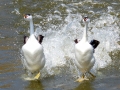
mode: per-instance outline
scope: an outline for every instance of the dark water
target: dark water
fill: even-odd
[[[0,90],[120,90],[120,0],[63,0],[0,0]],[[29,24],[23,20],[23,14],[29,13],[33,15],[35,27],[37,33],[41,33],[45,35],[45,40],[44,38],[43,45],[47,62],[45,67],[42,71],[40,80],[36,81],[26,81],[21,77],[24,73],[22,64],[21,63],[21,54],[20,50],[23,44],[23,35],[29,35],[28,30]],[[74,55],[73,51],[74,47],[72,42],[74,38],[80,38],[80,36],[84,27],[83,25],[80,25],[81,21],[81,16],[88,15],[91,19],[90,29],[90,33],[88,33],[90,39],[94,38],[98,39],[101,43],[99,47],[97,48],[95,56],[97,59],[98,68],[96,76],[98,76],[95,79],[81,83],[74,82],[79,75],[79,73],[74,64]],[[63,43],[64,40],[68,42]],[[55,48],[59,46],[61,48]]]

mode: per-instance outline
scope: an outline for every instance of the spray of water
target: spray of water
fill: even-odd
[[[79,14],[68,14],[68,15],[65,19],[65,23],[62,23],[61,27],[57,28],[53,24],[52,28],[48,28],[48,30],[47,31],[41,30],[41,26],[36,29],[36,34],[41,34],[45,35],[45,37],[43,43],[44,51],[46,59],[46,64],[43,70],[42,69],[43,77],[51,75],[55,75],[61,73],[63,70],[69,73],[69,72],[77,76],[78,74],[79,76],[79,72],[74,63],[75,58],[74,53],[74,46],[75,44],[73,40],[77,38],[81,39],[83,32],[84,28],[85,29],[84,25],[81,24],[82,16]],[[104,15],[99,18],[91,21],[91,22],[89,25],[88,37],[89,41],[93,39],[96,39],[100,41],[100,44],[96,50],[94,55],[96,59],[96,62],[93,68],[93,70],[95,73],[98,69],[103,68],[110,64],[111,62],[111,58],[108,53],[117,48],[119,48],[119,45],[117,44],[117,40],[119,36],[118,32],[117,34],[119,28],[118,27],[116,23],[117,23],[117,18],[113,18],[115,17],[111,15]]]

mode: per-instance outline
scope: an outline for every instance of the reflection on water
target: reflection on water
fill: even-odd
[[[94,90],[94,88],[93,88],[91,83],[92,82],[86,81],[82,83],[76,88],[73,90]]]
[[[47,0],[43,0],[39,1],[35,0],[1,0],[0,7],[0,24],[1,22],[0,29],[0,90],[29,90],[119,90],[120,88],[120,59],[120,31],[119,33],[120,27],[120,15],[119,11],[120,5],[119,0],[98,0],[100,1],[94,0]],[[21,63],[20,50],[23,44],[23,38],[24,34],[28,36],[28,30],[29,24],[23,20],[23,14],[27,13],[31,13],[33,15],[36,32],[45,35],[45,37],[43,41],[43,45],[45,52],[47,62],[45,68],[41,72],[41,76],[40,80],[36,81],[26,81],[21,78],[24,73],[23,68]],[[81,38],[84,27],[81,21],[83,15],[87,15],[91,18],[91,22],[89,25],[90,30],[88,31],[89,41],[94,38],[100,41],[101,43],[96,50],[95,57],[98,64],[97,76],[94,80],[86,81],[82,83],[73,82],[78,78],[79,74],[78,70],[74,64],[74,44],[73,40],[76,38]]]
[[[29,86],[25,86],[25,90],[43,90],[43,86],[41,82],[39,81],[30,81],[28,85]]]

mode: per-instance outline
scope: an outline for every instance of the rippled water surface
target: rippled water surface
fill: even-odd
[[[120,90],[120,0],[0,0],[0,90]],[[45,37],[43,41],[44,53],[45,53],[46,61],[45,67],[41,71],[41,76],[40,80],[36,81],[27,81],[23,79],[24,72],[23,67],[21,61],[21,48],[23,44],[23,35],[29,35],[29,23],[23,20],[23,15],[29,13],[33,15],[34,24],[35,28],[35,33],[44,35]],[[100,45],[96,48],[95,54],[96,62],[92,70],[96,76],[96,78],[89,80],[91,81],[86,81],[82,83],[74,82],[78,77],[80,73],[74,63],[75,58],[74,55],[74,44],[73,40],[77,38],[81,39],[84,28],[85,30],[84,24],[82,21],[82,17],[86,15],[90,17],[91,21],[88,26],[89,26],[88,36],[88,40],[96,39],[100,41]]]

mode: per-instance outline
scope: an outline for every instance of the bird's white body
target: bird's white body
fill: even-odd
[[[24,16],[24,18],[25,20],[30,22],[30,35],[28,39],[28,36],[26,40],[25,38],[25,42],[23,46],[22,47],[22,51],[24,58],[22,62],[23,62],[23,65],[25,69],[29,72],[28,74],[29,76],[29,73],[33,74],[38,73],[35,78],[39,79],[38,78],[40,75],[40,70],[44,67],[45,63],[45,59],[43,51],[43,47],[42,46],[36,38],[34,34],[34,29],[32,17],[30,14],[28,14]],[[40,37],[39,39],[41,39]]]
[[[31,72],[35,72],[40,70],[44,67],[45,63],[45,59],[43,51],[43,48],[41,44],[39,44],[39,43],[36,39],[34,35],[33,33],[29,38],[27,42],[25,42],[27,43],[22,46],[22,50],[24,57],[25,58],[23,62],[24,62],[24,67]]]
[[[80,42],[75,45],[75,51],[76,61],[75,62],[77,66],[80,70],[82,73],[86,73],[86,72],[90,71],[90,70],[93,66],[95,62],[95,60],[93,54],[93,48],[87,41],[83,41],[81,40]]]
[[[76,44],[75,45],[75,56],[76,58],[75,63],[81,72],[84,78],[84,74],[85,74],[91,70],[91,69],[94,65],[95,61],[93,53],[94,51],[93,52],[94,49],[90,43],[89,45],[89,42],[87,40],[87,30],[89,19],[88,21],[86,17],[84,20],[86,25],[86,29],[84,31],[82,39]]]

